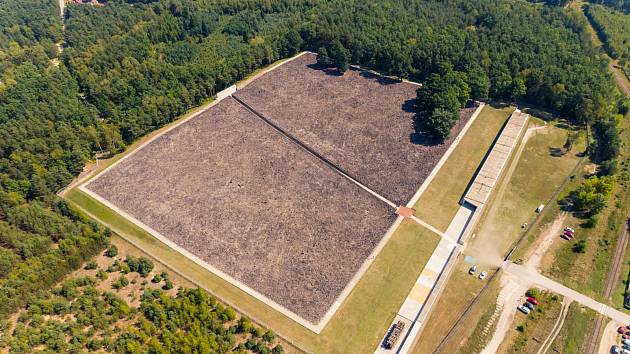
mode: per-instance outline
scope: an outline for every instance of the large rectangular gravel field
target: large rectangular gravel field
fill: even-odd
[[[311,322],[317,324],[389,228],[395,217],[387,206],[287,139],[231,98],[226,98],[200,115],[163,134],[89,183],[86,188],[158,232],[189,252]]]
[[[316,63],[316,55],[307,53],[259,77],[237,92],[236,96],[274,123],[367,186],[399,205],[406,204],[425,180],[475,110],[469,107],[460,112],[460,120],[452,131],[450,139],[438,144],[415,136],[413,123],[415,114],[413,103],[418,85],[407,82],[398,82],[362,71],[350,70],[343,75],[338,75],[336,70],[319,68]]]

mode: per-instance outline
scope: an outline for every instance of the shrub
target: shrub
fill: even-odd
[[[108,273],[102,270],[98,270],[96,274],[96,277],[101,280],[104,280],[108,278]]]
[[[275,336],[275,335],[271,330],[267,330],[263,335],[262,337],[264,341],[268,342],[272,342],[274,340]]]
[[[125,287],[129,284],[129,282],[125,276],[120,276],[117,280],[112,283],[112,288],[119,290]]]
[[[575,253],[585,253],[586,249],[586,244],[585,240],[580,240],[572,247],[572,251]]]
[[[86,263],[84,267],[85,270],[92,270],[96,269],[98,265],[97,265],[96,261],[90,261]]]
[[[162,287],[163,290],[168,290],[172,289],[174,285],[170,279],[166,279],[168,280],[165,280],[165,284]]]
[[[162,280],[162,276],[160,274],[156,274],[152,279],[151,281],[154,283],[160,283]]]
[[[246,333],[251,331],[253,327],[253,324],[252,324],[250,319],[246,316],[242,316],[239,321],[238,327],[237,330],[239,333]]]
[[[589,228],[593,228],[597,226],[599,219],[598,215],[591,215],[588,219],[583,225],[584,227]]]
[[[533,288],[531,288],[526,291],[526,296],[530,297],[539,298],[540,298],[541,294],[541,292],[539,289]]]
[[[112,258],[118,255],[118,250],[116,246],[112,244],[113,245],[109,245],[104,254],[106,256]]]
[[[284,354],[285,352],[283,348],[280,344],[278,344],[272,349],[272,353],[275,354]]]

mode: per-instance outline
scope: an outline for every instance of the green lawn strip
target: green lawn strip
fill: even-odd
[[[507,341],[502,343],[501,347],[507,347],[507,353],[528,353],[535,354],[550,334],[560,314],[562,297],[558,295],[548,292],[543,292],[542,295],[537,297],[540,303],[528,316],[518,311],[514,321],[514,326],[510,331],[507,337]]]
[[[200,285],[228,303],[233,304],[245,313],[250,315],[298,346],[308,351],[318,353],[368,352],[374,350],[438,243],[438,236],[414,223],[404,222],[395,233],[324,330],[318,335],[306,329],[178,253],[159,241],[143,230],[80,191],[75,189],[68,192],[66,197],[73,205],[91,214],[125,238],[131,240],[148,253],[156,257],[177,271],[184,274]]]
[[[561,156],[555,156],[550,152],[563,147],[569,131],[558,125],[550,123],[548,127],[534,132],[527,142],[501,199],[493,201],[500,204],[495,208],[491,206],[486,212],[479,225],[476,238],[471,241],[470,249],[483,253],[485,248],[484,244],[490,241],[494,244],[499,253],[495,257],[502,258],[524,231],[522,227],[523,223],[531,223],[536,216],[535,209],[542,204],[547,204],[548,200],[553,196],[557,188],[566,179],[580,159],[577,154],[582,151],[584,143],[579,141],[571,151]],[[541,126],[543,122],[533,117],[531,125]],[[516,255],[511,259],[518,259],[520,255]],[[492,209],[496,209],[493,213],[488,212]]]
[[[467,354],[480,353],[485,347],[488,341],[491,339],[497,324],[499,314],[497,313],[493,321],[491,320],[497,307],[496,303],[499,291],[500,283],[500,278],[496,277],[486,290],[480,297],[478,301],[467,315],[462,321],[462,324],[444,347],[444,352],[451,353],[463,353]]]
[[[468,274],[469,265],[461,258],[456,264],[450,278],[443,291],[426,323],[430,324],[423,329],[413,350],[414,353],[433,353],[437,347],[462,314],[471,301],[477,296],[485,283],[476,276],[472,276]],[[488,273],[488,278],[492,275]]]
[[[459,207],[459,202],[478,167],[492,145],[499,131],[513,111],[514,107],[502,108],[495,108],[488,104],[483,109],[435,177],[433,181],[424,192],[415,205],[416,216],[440,230],[446,230]]]
[[[568,312],[563,327],[549,349],[548,353],[582,353],[586,352],[587,340],[591,333],[595,320],[597,316],[596,312],[573,301],[569,306]]]

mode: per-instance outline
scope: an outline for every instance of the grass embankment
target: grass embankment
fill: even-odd
[[[569,306],[568,312],[563,327],[549,349],[549,353],[584,353],[586,350],[588,338],[592,332],[592,328],[597,314],[592,310],[583,306],[573,301]]]
[[[220,298],[269,327],[296,345],[308,351],[332,353],[367,352],[374,349],[391,322],[399,307],[416,280],[438,242],[438,237],[415,223],[404,222],[394,234],[325,329],[318,335],[308,330],[218,277],[160,242],[149,234],[77,189],[68,192],[66,196],[71,203],[92,215],[118,234],[134,243],[149,254]]]
[[[566,223],[576,228],[576,238],[571,242],[564,242],[551,256],[551,267],[545,271],[546,275],[572,288],[584,293],[601,301],[605,301],[602,295],[614,255],[617,242],[626,225],[626,219],[630,197],[630,154],[628,142],[630,141],[630,125],[627,117],[621,122],[621,141],[626,142],[622,147],[618,171],[615,176],[615,188],[606,208],[600,213],[597,225],[590,228],[586,226],[586,220],[572,215],[568,216]],[[564,189],[562,197],[567,195],[578,186],[593,172],[591,167],[581,171],[576,176]],[[614,294],[614,307],[623,308],[623,284],[619,283]],[[586,247],[583,253],[574,252],[573,245],[581,240],[586,241]],[[628,268],[626,264],[629,254],[624,257],[624,266],[620,275],[622,280],[626,280]]]
[[[514,321],[513,326],[508,332],[505,339],[499,348],[498,353],[527,353],[535,354],[552,331],[560,314],[561,308],[561,296],[548,292],[544,292],[536,298],[541,302],[528,316],[518,311]]]
[[[487,104],[456,148],[441,168],[432,182],[419,199],[415,206],[416,216],[440,230],[445,231],[459,208],[459,202],[478,167],[492,145],[498,133],[513,111],[514,107],[500,108],[495,108]]]

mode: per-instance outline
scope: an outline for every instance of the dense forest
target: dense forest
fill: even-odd
[[[630,67],[630,14],[627,14],[600,6],[586,6],[585,13],[592,23],[598,34],[605,44],[606,50],[613,59],[618,59],[621,66],[626,67]]]
[[[253,324],[249,318],[237,314],[232,308],[224,306],[201,289],[175,288],[168,272],[155,269],[152,261],[141,256],[119,255],[116,246],[110,246],[103,256],[87,263],[84,268],[48,292],[42,292],[30,299],[24,309],[18,310],[18,315],[10,321],[0,321],[0,349],[16,353],[30,353],[36,348],[43,352],[60,353],[84,353],[90,351],[122,353],[167,353],[171,352],[194,353],[247,353],[280,354],[285,352],[274,333]]]
[[[419,95],[418,105],[431,110],[430,120],[453,120],[452,111],[469,98],[524,102],[537,107],[568,116],[576,125],[593,124],[601,140],[594,146],[601,150],[608,147],[606,137],[615,136],[614,114],[618,111],[618,95],[607,69],[608,61],[592,44],[583,18],[553,6],[542,6],[514,0],[392,0],[387,2],[302,0],[293,1],[243,0],[204,0],[108,1],[103,6],[67,5],[66,29],[63,34],[56,0],[4,0],[0,2],[0,316],[8,314],[106,246],[108,231],[74,213],[54,194],[69,183],[98,152],[115,153],[139,137],[175,119],[179,115],[262,66],[302,50],[331,51],[335,63],[357,63],[386,73],[429,83],[444,82]],[[600,151],[601,160],[615,159],[609,151]],[[65,39],[63,54],[54,44]]]
[[[619,10],[625,11],[626,12],[630,12],[630,0],[588,0],[588,2],[596,4],[600,4],[606,6]]]

